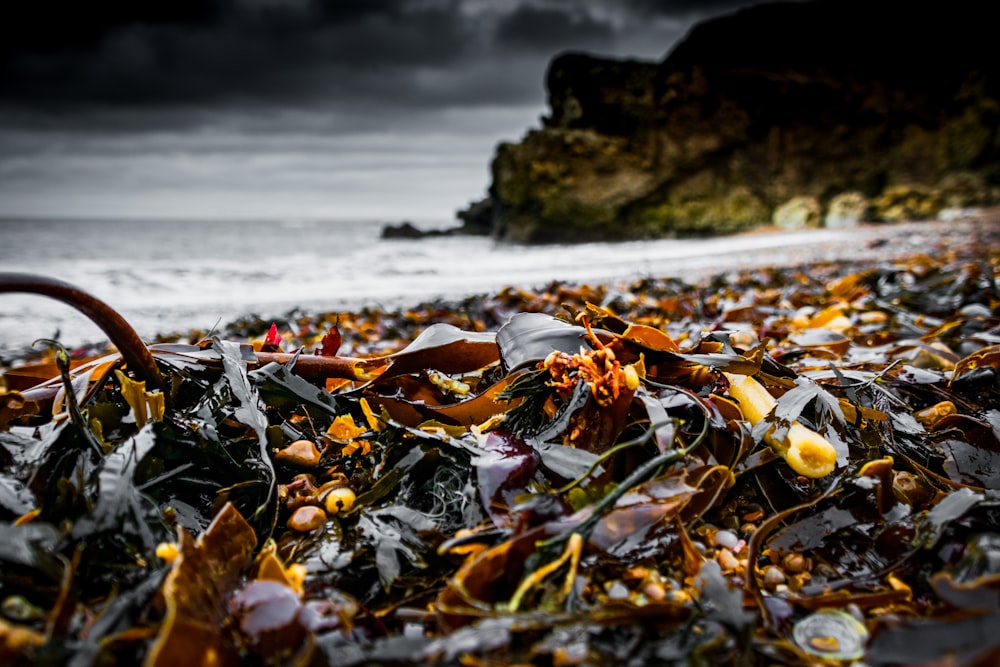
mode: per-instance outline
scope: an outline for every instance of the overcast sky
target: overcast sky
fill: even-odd
[[[451,224],[456,210],[485,194],[494,147],[500,141],[517,141],[545,112],[544,72],[551,58],[565,49],[659,61],[696,21],[758,3],[746,0],[61,0],[0,3],[0,217],[37,216],[69,217],[363,219]]]

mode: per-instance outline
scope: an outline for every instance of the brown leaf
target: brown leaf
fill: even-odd
[[[179,532],[180,553],[163,585],[162,593],[166,603],[167,612],[158,636],[145,660],[146,667],[171,667],[177,665],[209,665],[222,667],[241,664],[237,648],[225,636],[225,621],[228,616],[226,602],[240,582],[240,578],[257,544],[254,531],[232,504],[227,503],[204,532],[194,541],[183,527]]]

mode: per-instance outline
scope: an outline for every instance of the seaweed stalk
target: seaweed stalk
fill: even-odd
[[[117,348],[128,366],[139,379],[144,381],[153,389],[165,391],[164,381],[152,355],[130,324],[116,310],[87,292],[61,280],[25,273],[0,272],[0,293],[30,293],[50,297],[71,306],[94,322]]]

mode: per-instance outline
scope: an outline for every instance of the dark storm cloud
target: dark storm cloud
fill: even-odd
[[[498,20],[495,35],[497,45],[503,48],[526,49],[549,54],[557,47],[570,45],[574,48],[606,48],[616,38],[610,23],[598,21],[582,7],[553,7],[524,5]]]
[[[682,17],[693,14],[701,16],[725,14],[753,4],[761,4],[750,0],[621,0],[624,6],[640,15],[647,16]]]
[[[614,52],[622,27],[636,27],[623,12],[662,16],[729,9],[748,3],[737,0],[699,2],[523,0],[484,3],[480,0],[141,0],[100,0],[37,0],[0,3],[0,105],[62,112],[97,107],[135,107],[212,104],[252,105],[314,101],[332,105],[395,104],[433,105],[519,103],[538,98],[544,61],[563,49]],[[478,73],[495,77],[497,86],[465,85]]]
[[[26,5],[34,9],[22,15],[11,11],[11,3],[4,3],[0,16],[6,44],[0,69],[0,96],[8,102],[38,104],[86,104],[135,105],[235,100],[245,103],[278,97],[323,97],[349,93],[364,96],[376,87],[371,79],[389,73],[383,84],[397,85],[394,74],[416,68],[444,66],[461,59],[469,40],[459,15],[447,7],[366,0],[287,3],[237,1],[103,4],[53,1]],[[97,6],[92,15],[80,8]]]
[[[214,111],[259,115],[290,109],[311,109],[329,116],[330,125],[348,131],[410,113],[457,107],[539,105],[544,101],[543,74],[550,58],[565,50],[584,50],[606,55],[661,57],[689,25],[691,11],[720,11],[746,4],[746,0],[665,2],[650,0],[199,0],[100,0],[34,0],[0,3],[0,126],[39,128],[60,123],[90,127],[112,125],[124,130],[141,123],[190,125]],[[670,15],[686,17],[670,23]]]

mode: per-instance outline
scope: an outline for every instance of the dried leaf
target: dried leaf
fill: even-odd
[[[164,667],[178,665],[238,665],[242,663],[238,649],[226,635],[226,620],[229,615],[227,600],[235,590],[257,544],[254,531],[232,504],[227,503],[204,533],[194,541],[183,528],[178,533],[180,553],[163,585],[166,614],[157,637],[145,661],[146,667]]]

